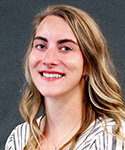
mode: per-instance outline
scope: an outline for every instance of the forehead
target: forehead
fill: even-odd
[[[71,38],[76,41],[75,35],[74,34],[72,30],[68,24],[63,18],[56,16],[52,15],[54,16],[48,16],[44,18],[37,28],[36,32],[36,36],[50,36],[54,38],[55,37],[70,38]]]

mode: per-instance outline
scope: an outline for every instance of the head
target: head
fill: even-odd
[[[53,15],[56,16],[63,18],[68,24],[73,32],[77,40],[79,46],[82,51],[83,56],[84,58],[86,69],[88,73],[90,82],[98,77],[98,75],[101,71],[102,68],[104,71],[105,67],[108,71],[107,58],[108,60],[108,55],[107,51],[106,42],[103,36],[94,20],[87,14],[83,11],[79,9],[73,7],[61,5],[54,5],[56,6],[52,6],[48,7],[48,9],[41,13],[37,15],[34,21],[34,23],[32,35],[30,45],[26,56],[26,78],[28,82],[31,86],[34,86],[31,77],[29,70],[29,65],[28,58],[33,46],[33,41],[36,34],[37,29],[39,25],[45,17]]]

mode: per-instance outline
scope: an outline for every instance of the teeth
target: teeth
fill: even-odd
[[[55,74],[43,73],[43,77],[44,76],[48,78],[59,78],[63,75],[57,74]]]

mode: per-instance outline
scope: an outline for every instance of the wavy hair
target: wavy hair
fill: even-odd
[[[79,137],[88,127],[92,121],[93,116],[92,115],[95,111],[96,118],[100,117],[108,117],[113,119],[116,123],[115,128],[115,135],[123,140],[125,140],[120,131],[121,124],[121,120],[125,118],[125,114],[123,104],[123,100],[121,94],[121,90],[119,84],[116,79],[116,75],[115,70],[110,57],[109,54],[106,41],[100,30],[98,26],[92,18],[85,12],[77,8],[71,6],[61,5],[52,5],[54,6],[49,6],[46,10],[36,15],[33,24],[31,41],[28,50],[26,54],[25,63],[25,74],[26,78],[27,86],[24,92],[20,106],[20,111],[23,117],[29,124],[30,129],[29,138],[27,144],[24,149],[26,150],[31,148],[32,149],[38,149],[39,146],[43,138],[44,138],[40,131],[39,127],[36,121],[37,115],[42,106],[44,109],[44,98],[35,86],[32,80],[29,69],[29,55],[32,49],[34,36],[35,36],[37,28],[43,19],[48,16],[53,15],[58,16],[64,19],[68,23],[72,30],[78,42],[79,46],[82,51],[85,60],[85,64],[87,69],[88,75],[88,79],[85,86],[85,92],[87,101],[86,102],[86,111],[87,111],[84,122],[83,121],[79,130],[70,141],[67,142],[64,146],[70,142],[71,142],[71,150],[75,147],[76,142]]]

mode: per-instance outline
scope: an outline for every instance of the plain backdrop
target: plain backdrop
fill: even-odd
[[[122,88],[122,94],[125,98],[125,81],[124,77],[125,73],[125,0],[59,0],[15,0],[0,0],[0,150],[4,149],[5,142],[8,136],[14,127],[24,121],[23,120],[20,115],[18,109],[21,98],[23,86],[25,81],[24,76],[23,65],[23,58],[28,46],[30,39],[30,31],[31,23],[36,13],[40,12],[41,9],[45,8],[49,5],[54,4],[66,4],[75,6],[82,9],[90,14],[96,21],[99,25],[102,31],[108,42],[109,47],[112,58],[117,70],[120,84]]]

